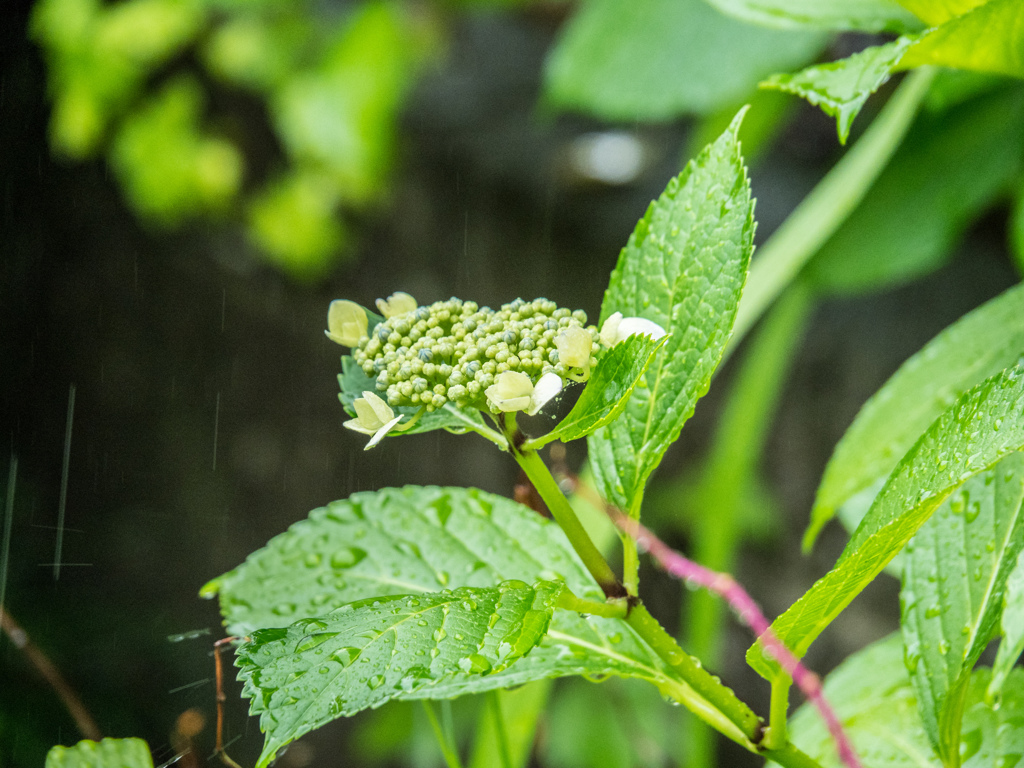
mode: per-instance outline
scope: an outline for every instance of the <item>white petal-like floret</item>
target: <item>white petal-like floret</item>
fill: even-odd
[[[331,340],[341,345],[349,347],[357,347],[363,339],[367,338],[368,318],[365,310],[359,305],[354,302],[346,300],[335,300],[330,303],[328,315],[328,329],[324,332]]]

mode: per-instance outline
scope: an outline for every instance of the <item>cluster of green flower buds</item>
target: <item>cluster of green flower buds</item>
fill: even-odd
[[[368,333],[366,323],[360,326],[358,305],[339,301],[333,326],[340,331],[331,338],[353,346],[352,357],[368,376],[376,379],[376,388],[390,406],[425,406],[429,412],[451,401],[462,407],[489,408],[493,411],[522,409],[522,396],[502,397],[507,393],[525,392],[527,381],[531,390],[546,374],[555,374],[559,380],[556,393],[565,379],[586,381],[595,363],[593,355],[600,347],[598,330],[593,326],[586,326],[586,315],[582,310],[570,311],[547,299],[516,300],[495,310],[455,298],[420,307],[406,294],[396,294],[378,304],[386,319]],[[503,382],[507,385],[492,391],[493,397],[488,396],[488,390]],[[524,378],[503,376],[509,373],[521,374]]]

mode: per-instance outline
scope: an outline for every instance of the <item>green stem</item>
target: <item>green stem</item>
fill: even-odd
[[[628,594],[635,596],[638,594],[639,581],[639,555],[636,543],[632,538],[627,535],[622,535],[623,559],[623,584]]]
[[[787,768],[823,768],[820,764],[812,758],[804,753],[791,743],[787,743],[785,746],[779,749],[768,749],[762,750],[761,754],[767,759]]]
[[[770,717],[769,726],[765,733],[764,745],[769,748],[781,748],[788,742],[787,724],[789,700],[788,695],[792,682],[787,676],[782,675],[776,678],[771,684]]]
[[[512,453],[578,554],[583,563],[608,597],[616,598],[625,596],[625,591],[608,563],[592,541],[545,464],[536,452],[513,449]],[[510,428],[514,430],[514,420],[510,420],[511,424]],[[513,440],[510,436],[510,444],[515,445]]]
[[[422,704],[435,737],[448,768],[462,768],[462,764],[452,739],[450,741],[444,730],[439,722],[431,704],[428,700],[423,700]]]
[[[491,708],[494,721],[498,751],[502,768],[513,768],[511,759],[505,722],[499,697],[499,692],[496,690],[490,692],[488,697]]]
[[[907,133],[934,76],[933,68],[923,67],[908,75],[864,134],[791,214],[759,251],[758,256],[753,261],[726,355],[732,351],[766,309],[859,204]]]
[[[628,613],[628,602],[624,599],[612,600],[605,603],[579,598],[573,594],[566,587],[558,598],[556,605],[560,608],[573,611],[578,613],[601,616],[607,618],[616,618],[625,619]]]

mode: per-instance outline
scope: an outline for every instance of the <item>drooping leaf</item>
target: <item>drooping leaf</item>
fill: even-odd
[[[962,709],[970,673],[998,626],[1006,581],[1024,545],[1024,454],[1014,452],[984,474],[974,476],[944,502],[905,548],[901,598],[901,624],[907,664],[920,706],[920,713],[931,742],[947,765],[954,761],[959,750]]]
[[[820,579],[771,626],[775,633],[798,657],[803,655],[812,642],[903,547],[942,502],[972,476],[985,471],[1003,457],[1024,447],[1024,366],[1015,366],[985,380],[965,393],[931,425],[898,464],[832,570]],[[771,680],[784,673],[775,661],[764,655],[758,642],[747,653],[748,662],[761,674]]]
[[[836,448],[823,476],[804,543],[807,548],[839,506],[856,493],[885,478],[926,427],[966,390],[982,379],[1016,362],[1024,352],[1024,286],[1016,286],[969,313],[943,331],[907,361],[865,405]]]
[[[942,768],[942,763],[932,750],[919,716],[913,687],[907,675],[899,633],[895,633],[850,657],[828,676],[824,685],[824,693],[835,709],[863,764],[872,768]],[[1015,670],[1008,681],[1002,701],[997,706],[986,702],[984,697],[990,674],[989,669],[979,668],[971,677],[966,698],[960,754],[963,768],[989,768],[1016,765],[1024,751],[1024,730],[1019,726],[1024,712],[1024,670]],[[814,708],[804,704],[790,720],[790,734],[794,743],[824,768],[844,768],[836,752],[834,743]]]
[[[904,36],[884,45],[873,46],[839,61],[812,66],[793,74],[776,74],[761,83],[761,87],[786,91],[800,96],[836,118],[840,143],[845,143],[854,120],[869,96],[889,80],[893,69],[912,42],[912,38]]]
[[[1024,77],[1024,48],[1021,44],[1022,29],[1024,29],[1024,6],[1017,0],[989,0],[960,16],[953,18],[925,33],[913,47],[909,49],[899,64],[899,68],[906,69],[931,65]]]
[[[349,604],[320,618],[307,618],[284,629],[260,629],[238,648],[237,665],[245,685],[242,695],[251,699],[251,714],[258,715],[267,740],[257,766],[267,766],[282,746],[329,721],[400,698],[431,698],[431,688],[445,681],[451,689],[473,692],[476,680],[509,667],[535,647],[546,632],[564,582],[537,582],[532,586],[520,581],[505,581],[496,587],[459,589],[416,596],[373,598]]]
[[[921,23],[917,18],[892,0],[709,0],[710,3],[726,13],[749,22],[777,28],[807,28],[840,31],[888,32],[895,33],[913,32],[921,28]]]
[[[618,417],[659,349],[669,340],[666,336],[656,341],[645,335],[633,335],[614,347],[599,361],[576,404],[559,424],[547,434],[529,441],[527,445],[530,449],[537,449],[554,440],[566,442],[583,437],[606,425]]]
[[[758,81],[772,72],[796,68],[814,59],[827,41],[821,32],[766,30],[724,16],[701,0],[650,0],[639,5],[625,0],[592,0],[579,7],[550,56],[546,69],[546,98],[559,109],[580,111],[608,120],[667,120],[686,113],[704,114],[723,108],[734,108],[754,90]]]
[[[672,180],[660,198],[652,203],[622,251],[602,303],[601,323],[614,313],[650,319],[672,334],[655,358],[618,419],[588,437],[589,458],[603,497],[625,510],[637,509],[647,480],[709,386],[711,375],[719,362],[730,333],[753,246],[753,208],[748,181],[736,137],[742,112],[725,133]]]
[[[1019,89],[1002,89],[941,113],[922,116],[864,199],[822,247],[801,274],[823,292],[845,294],[884,289],[923,276],[944,264],[969,226],[1002,195],[1020,171],[1024,149],[1024,93]]]
[[[83,740],[71,747],[56,746],[50,749],[46,757],[45,768],[153,768],[153,760],[148,746],[144,740],[136,738],[105,738],[100,741]]]
[[[999,645],[992,671],[992,675],[986,695],[990,700],[1001,695],[1002,687],[1024,649],[1024,564],[1024,552],[1018,558],[1006,582],[1000,621],[1003,637]]]

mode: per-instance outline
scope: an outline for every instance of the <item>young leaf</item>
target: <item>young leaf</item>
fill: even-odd
[[[999,645],[992,671],[992,676],[985,696],[991,700],[1000,695],[1003,685],[1024,649],[1024,552],[1018,558],[1006,582],[1000,623],[1003,637]]]
[[[903,459],[899,462],[834,567],[771,625],[779,639],[800,658],[820,633],[908,542],[917,530],[950,494],[973,475],[986,471],[1001,458],[1024,447],[1024,366],[1016,366],[991,377],[964,394],[929,427]],[[748,651],[747,660],[757,671],[771,681],[784,674],[776,662],[763,654],[759,642]]]
[[[45,768],[153,768],[153,760],[148,746],[144,740],[136,738],[105,738],[100,741],[83,740],[71,747],[56,746],[50,749],[46,757]]]
[[[709,386],[711,376],[719,362],[732,327],[753,246],[753,202],[736,135],[742,112],[723,135],[671,181],[662,196],[651,204],[620,255],[602,304],[601,323],[615,312],[652,320],[671,334],[627,404],[622,416],[588,437],[589,457],[603,496],[624,510],[637,510],[647,480]]]
[[[864,406],[837,446],[823,476],[804,541],[805,548],[809,548],[820,530],[842,504],[856,493],[885,478],[926,427],[963,392],[980,380],[1016,362],[1024,351],[1024,286],[1016,286],[969,313],[944,330],[905,363]]]
[[[728,14],[752,23],[776,28],[808,28],[838,31],[888,32],[895,33],[913,32],[921,28],[920,20],[892,0],[708,0],[711,4]]]
[[[548,59],[545,75],[546,99],[559,109],[580,111],[608,120],[664,121],[688,113],[704,114],[742,103],[755,88],[758,81],[772,72],[797,68],[816,58],[828,39],[819,31],[777,31],[751,26],[722,15],[702,0],[648,0],[640,5],[626,0],[592,0],[579,6]]]
[[[868,193],[814,257],[801,274],[821,292],[848,294],[892,287],[932,272],[946,262],[969,226],[1002,196],[1020,172],[1024,150],[1024,98],[1020,88],[1000,88],[940,114],[923,114]]]
[[[905,548],[901,597],[902,627],[907,665],[920,703],[920,713],[931,742],[947,766],[955,761],[959,746],[963,701],[971,671],[998,625],[1006,581],[1024,545],[1024,454],[1014,452],[986,473],[974,476],[944,502]]]
[[[618,417],[659,349],[669,340],[667,336],[656,341],[648,336],[636,334],[613,347],[598,363],[578,400],[570,412],[551,432],[529,441],[524,447],[535,450],[556,439],[565,442],[583,437],[606,425]]]
[[[960,16],[952,18],[922,35],[920,39],[905,55],[899,65],[901,69],[932,65],[1024,77],[1024,52],[1021,45],[1021,30],[1024,26],[1024,5],[1017,0],[989,0]]]
[[[824,684],[825,695],[834,703],[844,729],[851,739],[864,765],[875,768],[942,768],[942,764],[932,750],[917,713],[917,702],[903,662],[903,651],[897,632],[850,657],[828,676]],[[997,705],[984,701],[985,689],[990,677],[988,669],[980,668],[971,677],[966,698],[960,754],[963,768],[989,768],[1015,765],[1024,751],[1024,730],[1020,726],[1024,713],[1024,670],[1015,669],[1008,681],[1002,701]],[[803,705],[790,720],[790,734],[795,744],[824,768],[843,768],[827,730],[812,707]]]
[[[257,767],[267,766],[282,746],[331,720],[416,693],[429,698],[431,687],[444,680],[471,691],[471,679],[501,671],[532,650],[546,633],[563,582],[538,582],[532,586],[520,581],[508,581],[491,588],[469,588],[412,596],[372,599],[351,603],[321,618],[305,619],[285,629],[259,629],[239,648],[236,662],[245,685],[242,695],[251,699],[251,714],[258,714],[267,739]]]
[[[830,115],[836,117],[839,139],[842,144],[846,143],[852,123],[869,96],[888,80],[894,68],[913,41],[911,37],[904,36],[884,45],[873,46],[839,61],[812,66],[793,74],[776,74],[761,83],[759,87],[784,91],[801,96]]]

